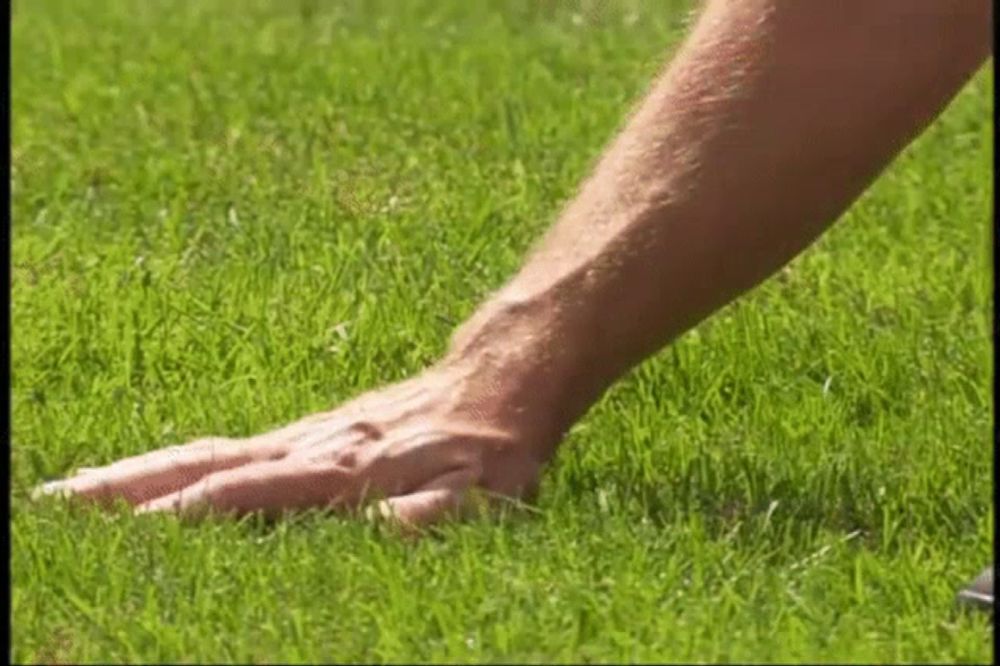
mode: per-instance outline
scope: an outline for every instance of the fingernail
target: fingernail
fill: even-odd
[[[31,499],[36,500],[44,496],[60,494],[65,497],[70,495],[71,491],[65,487],[65,483],[61,481],[54,481],[45,483],[35,487],[31,494]]]
[[[133,511],[133,515],[162,512],[178,511],[180,508],[175,500],[161,498],[150,500],[137,506]]]
[[[367,506],[364,510],[365,519],[369,521],[390,520],[394,518],[395,514],[390,503],[386,501],[381,501],[376,504]]]

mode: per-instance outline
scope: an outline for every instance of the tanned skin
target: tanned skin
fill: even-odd
[[[805,248],[854,201],[904,147],[932,121],[991,54],[991,3],[987,0],[849,0],[845,2],[770,0],[709,0],[691,32],[522,269],[458,328],[444,357],[410,380],[368,393],[330,411],[312,415],[282,429],[244,439],[211,438],[126,459],[43,486],[42,490],[98,500],[122,497],[142,511],[188,511],[208,508],[238,514],[259,511],[272,515],[312,507],[355,508],[376,497],[382,513],[414,527],[451,515],[476,488],[493,497],[532,497],[544,465],[553,456],[565,432],[619,376],[719,308],[760,282]]]

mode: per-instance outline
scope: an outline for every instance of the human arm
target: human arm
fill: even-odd
[[[48,487],[95,499],[119,497],[151,510],[212,506],[221,510],[278,512],[315,506],[351,507],[374,494],[390,498],[385,505],[407,522],[426,523],[457,507],[474,486],[503,496],[529,496],[566,430],[623,372],[780,267],[823,231],[948,101],[989,54],[990,4],[979,0],[816,2],[776,0],[714,1],[707,3],[696,27],[522,269],[458,329],[444,358],[416,377],[275,431],[241,440],[209,439],[120,461]]]

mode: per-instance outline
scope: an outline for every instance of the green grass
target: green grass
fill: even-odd
[[[992,558],[990,261],[992,64],[826,236],[782,273],[628,375],[573,430],[545,478],[537,513],[448,525],[440,537],[405,543],[374,526],[310,514],[267,529],[252,521],[193,525],[27,499],[38,481],[205,434],[246,435],[277,426],[418,370],[442,351],[452,327],[517,267],[522,254],[553,218],[686,27],[688,3],[393,0],[316,1],[18,0],[13,9],[12,659],[25,662],[667,661],[984,662],[991,659],[992,630],[985,618],[955,613],[952,594]]]

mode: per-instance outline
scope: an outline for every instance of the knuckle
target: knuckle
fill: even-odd
[[[358,467],[358,458],[357,453],[353,450],[344,450],[336,456],[335,461],[338,466],[347,469],[352,470]]]
[[[385,429],[369,420],[363,419],[359,419],[354,421],[348,426],[348,430],[361,435],[366,441],[380,441],[385,435]]]

